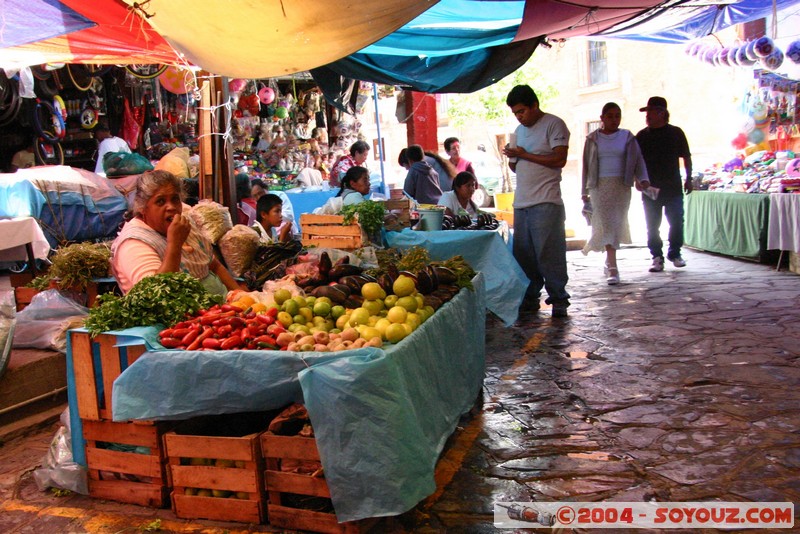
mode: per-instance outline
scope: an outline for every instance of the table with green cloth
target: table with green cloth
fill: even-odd
[[[114,380],[112,398],[114,420],[180,420],[200,415],[275,410],[295,401],[304,403],[309,413],[338,521],[403,514],[437,489],[433,473],[439,456],[462,415],[468,412],[481,392],[485,371],[485,293],[483,277],[480,273],[473,279],[474,291],[463,289],[399,344],[338,352],[238,351],[195,351],[159,350],[157,329],[150,327],[115,332],[118,345],[146,345],[149,349],[128,368],[126,357],[121,374]],[[71,345],[67,346],[67,376],[73,455],[76,462],[85,466],[84,440],[79,414]]]
[[[707,251],[733,256],[760,259],[767,249],[767,242],[769,215],[769,195],[753,193],[731,193],[704,191],[695,191],[685,197],[685,220],[684,235],[685,245]]]

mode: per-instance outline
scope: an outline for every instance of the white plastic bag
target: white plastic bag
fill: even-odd
[[[4,291],[0,293],[0,377],[2,377],[10,358],[16,322],[16,311],[14,295],[13,291]]]
[[[64,296],[56,288],[36,294],[26,308],[17,314],[17,323],[14,335],[13,348],[31,348],[50,349],[66,352],[66,330],[77,327],[88,314],[88,308],[78,304],[73,300]]]
[[[63,426],[60,427],[51,441],[48,451],[42,461],[42,467],[34,471],[33,476],[39,490],[44,491],[50,487],[65,489],[82,494],[88,494],[87,472],[86,468],[74,462],[72,454],[69,411],[67,407],[61,415],[61,422]]]

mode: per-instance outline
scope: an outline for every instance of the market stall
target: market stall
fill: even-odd
[[[204,414],[235,413],[281,407],[296,401],[304,402],[310,414],[327,481],[339,521],[403,513],[435,490],[433,471],[439,455],[462,414],[469,411],[480,392],[484,374],[485,296],[483,276],[473,279],[474,291],[463,289],[403,342],[378,349],[362,349],[331,353],[254,351],[148,351],[122,372],[113,384],[113,420],[144,419],[173,420]],[[75,461],[86,465],[72,345],[67,352],[68,391]],[[121,336],[129,336],[127,343],[155,348],[156,331],[152,328],[117,332]]]
[[[703,250],[727,255],[761,259],[767,249],[767,237],[770,213],[770,196],[766,194],[743,194],[701,191],[695,191],[685,198],[685,220],[684,237],[686,245]]]
[[[455,230],[422,232],[408,229],[399,232],[386,232],[387,246],[405,249],[415,246],[421,246],[428,250],[432,260],[442,260],[460,254],[477,270],[484,274],[486,282],[486,296],[487,310],[494,312],[508,327],[517,320],[518,311],[529,282],[499,232],[484,230]]]

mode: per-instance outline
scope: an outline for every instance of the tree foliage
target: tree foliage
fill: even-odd
[[[523,67],[492,85],[473,93],[452,95],[448,96],[448,114],[454,126],[461,127],[473,124],[477,121],[503,127],[513,118],[505,102],[509,92],[515,85],[526,84],[530,85],[536,93],[542,108],[546,110],[548,101],[557,95],[557,89],[545,81],[543,74],[533,65],[533,61],[529,60]]]
[[[529,84],[536,93],[542,108],[546,109],[548,101],[557,96],[557,89],[545,81],[544,76],[533,64],[532,58],[518,70],[492,85],[473,93],[449,95],[448,100],[448,116],[455,127],[474,127],[478,125],[483,128],[490,140],[489,146],[500,164],[502,175],[502,192],[512,191],[507,161],[494,141],[494,134],[513,130],[517,123],[506,104],[506,96],[515,85]]]

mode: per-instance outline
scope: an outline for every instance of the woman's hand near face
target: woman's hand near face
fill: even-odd
[[[179,213],[173,217],[173,218],[167,230],[167,241],[168,245],[172,243],[180,247],[186,240],[190,234],[191,228],[188,218]]]

